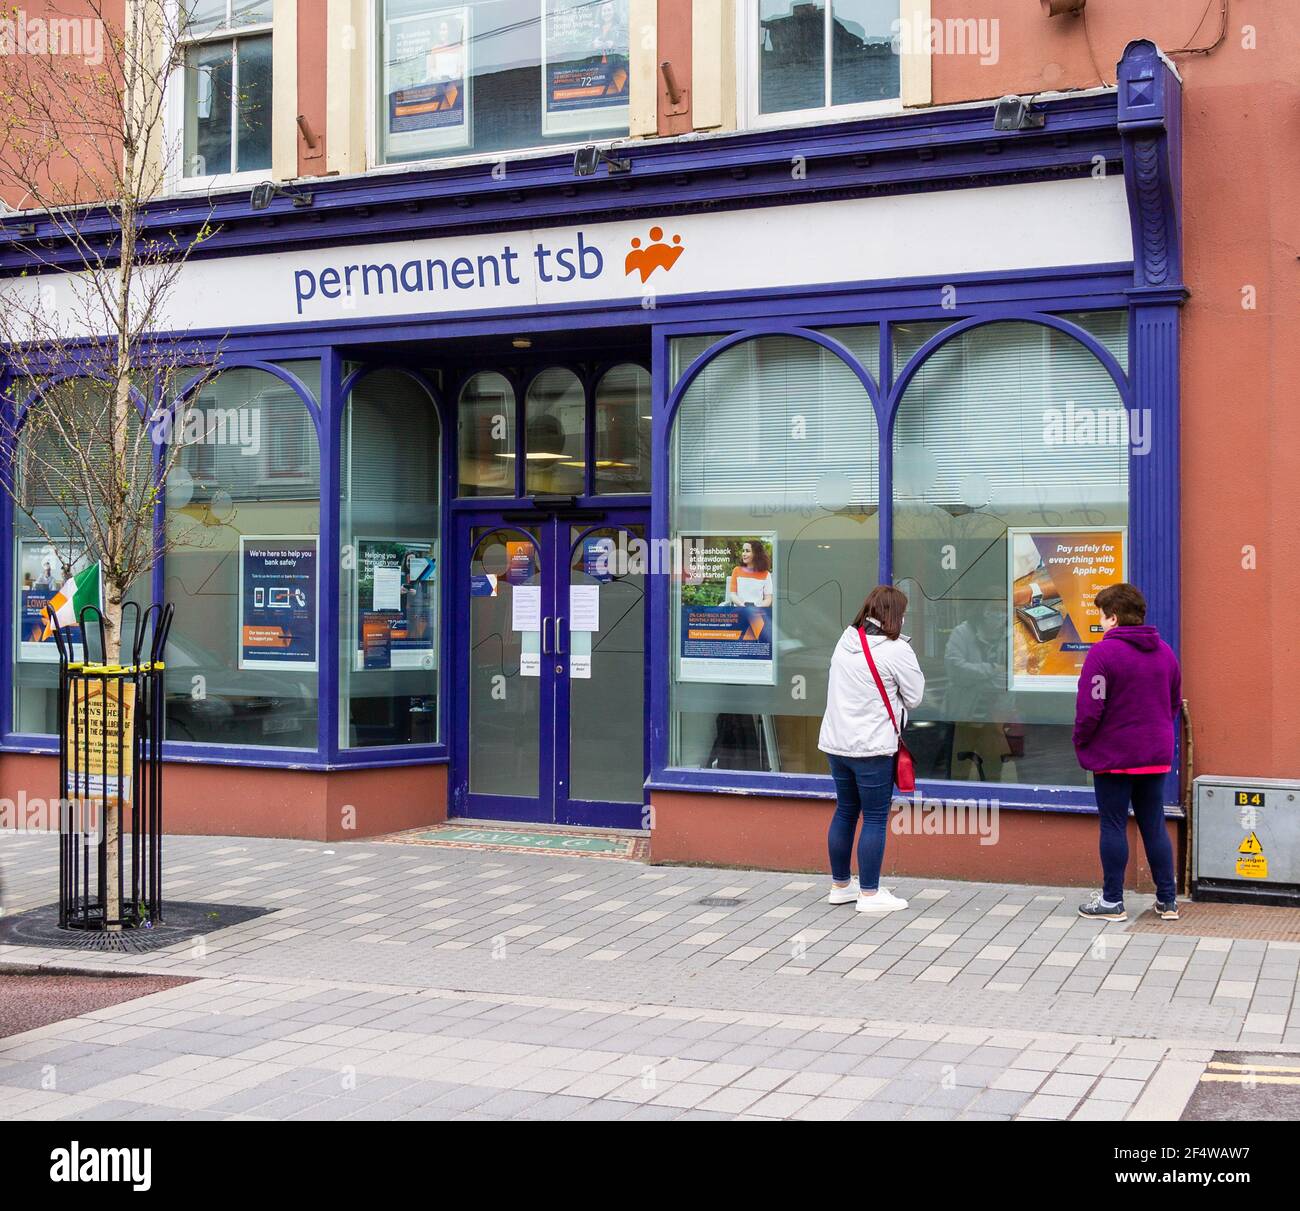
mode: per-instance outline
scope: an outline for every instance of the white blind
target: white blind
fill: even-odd
[[[385,370],[364,377],[353,390],[349,402],[347,433],[350,437],[343,483],[345,496],[355,505],[378,505],[399,516],[406,507],[418,511],[419,518],[437,500],[439,488],[438,447],[438,421],[432,400],[419,384],[404,374]]]
[[[895,497],[944,506],[1031,508],[1062,502],[1110,505],[1127,500],[1128,438],[1127,415],[1113,381],[1090,352],[1072,338],[1037,324],[1010,322],[974,328],[934,352],[908,386],[895,423]]]
[[[179,421],[184,430],[202,425],[203,440],[187,443],[180,453],[180,464],[195,476],[195,499],[202,498],[215,488],[227,491],[235,502],[268,499],[316,499],[319,494],[319,459],[316,432],[310,413],[293,387],[277,377],[257,368],[238,367],[223,371],[201,389]]]
[[[837,506],[871,507],[877,502],[877,425],[868,394],[853,372],[836,356],[813,342],[788,336],[768,336],[733,345],[709,363],[688,389],[674,424],[675,496],[683,504],[751,499],[758,503],[779,500],[788,508],[817,504],[827,498],[826,484],[834,482]]]

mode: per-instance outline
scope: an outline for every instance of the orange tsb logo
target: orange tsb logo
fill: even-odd
[[[664,230],[659,226],[653,226],[648,233],[651,243],[643,248],[641,238],[632,238],[631,249],[625,258],[625,276],[638,271],[643,285],[657,269],[670,270],[685,250],[679,234],[673,234],[671,244],[663,242]]]

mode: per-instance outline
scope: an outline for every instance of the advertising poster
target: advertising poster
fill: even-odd
[[[18,545],[18,564],[15,577],[17,593],[16,610],[16,658],[24,661],[57,663],[57,648],[53,634],[42,640],[46,628],[44,614],[47,604],[60,590],[66,581],[89,566],[90,561],[81,545],[60,543],[53,545],[43,539],[21,541]],[[72,630],[75,653],[80,656],[81,637],[79,627]],[[101,576],[100,601],[105,600]]]
[[[434,668],[434,622],[436,561],[431,543],[402,540],[357,538],[356,592],[358,637],[356,664],[357,670]]]
[[[543,0],[543,131],[548,135],[625,127],[628,120],[629,78],[629,45],[628,0]]]
[[[506,579],[509,584],[515,586],[526,585],[534,574],[534,545],[530,540],[506,541],[507,562]]]
[[[317,671],[318,616],[317,611],[317,537],[311,536],[240,537],[239,668]]]
[[[678,680],[730,684],[775,684],[775,533],[758,534],[682,534],[683,573],[678,585],[679,641]]]
[[[383,94],[385,139],[389,152],[404,155],[469,145],[470,135],[469,9],[465,6],[385,19],[384,40],[385,53]]]
[[[1089,648],[1102,637],[1100,613],[1093,604],[1096,594],[1104,588],[1125,581],[1127,566],[1126,529],[1122,527],[1009,528],[1008,590],[1012,620],[1009,642],[1009,688],[1015,690],[1073,690]]]
[[[615,540],[607,536],[588,537],[583,540],[583,570],[585,574],[602,583],[610,582],[613,578],[613,570],[615,566],[617,555]]]

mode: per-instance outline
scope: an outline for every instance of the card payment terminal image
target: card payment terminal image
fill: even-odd
[[[1059,596],[1045,600],[1035,585],[1030,601],[1026,606],[1016,607],[1016,614],[1029,628],[1038,642],[1043,642],[1053,638],[1061,631],[1064,621],[1064,617],[1057,608],[1060,604]]]

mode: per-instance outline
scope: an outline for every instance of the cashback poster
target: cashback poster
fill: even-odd
[[[624,127],[628,120],[629,78],[629,45],[628,0],[543,0],[543,128],[546,135]]]
[[[677,582],[679,635],[678,680],[730,684],[775,684],[775,534],[681,534],[682,572]]]
[[[358,538],[357,543],[356,594],[357,612],[357,670],[380,669],[434,668],[434,623],[436,562],[431,542]]]
[[[384,23],[384,117],[387,148],[391,152],[403,155],[468,145],[470,135],[469,8],[457,7],[386,19]]]
[[[1009,642],[1009,688],[1015,690],[1073,690],[1090,647],[1102,638],[1101,617],[1093,602],[1098,591],[1127,579],[1126,531],[1125,527],[1048,528],[1011,528],[1008,532],[1008,591],[1012,621]]]
[[[317,670],[318,624],[317,599],[317,538],[313,536],[284,536],[268,537],[240,536],[239,669]]]
[[[41,540],[21,540],[18,545],[18,564],[15,577],[17,591],[16,614],[16,658],[23,661],[56,663],[58,658],[56,642],[52,633],[44,640],[46,607],[67,580],[88,567],[90,562],[80,544],[51,543]],[[79,626],[71,629],[75,655],[80,653],[81,637]],[[100,601],[105,601],[101,576]]]

